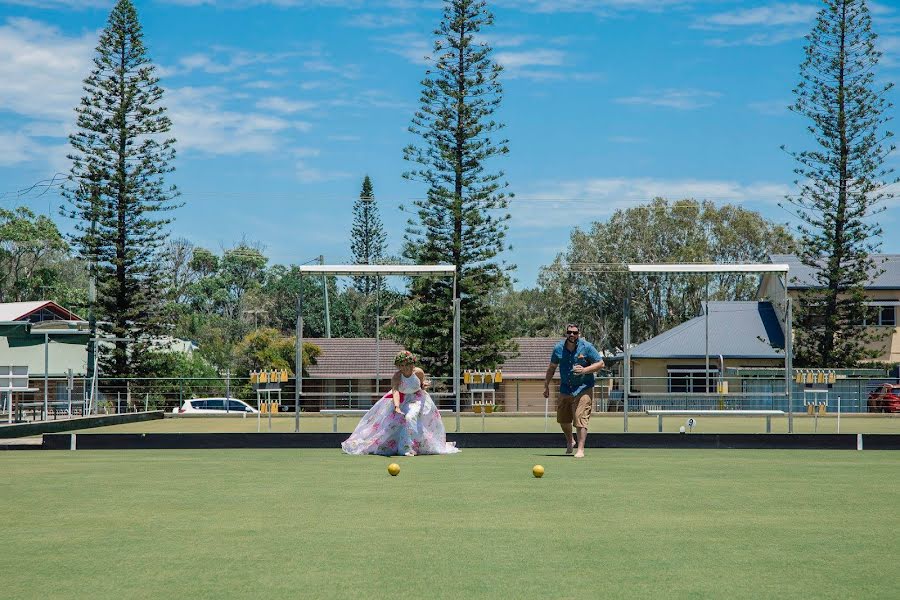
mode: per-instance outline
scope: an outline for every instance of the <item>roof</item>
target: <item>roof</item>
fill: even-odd
[[[655,263],[653,264],[627,264],[628,271],[634,273],[769,273],[773,272],[783,273],[788,271],[788,264],[752,263],[718,263],[714,264],[692,263]]]
[[[62,320],[79,321],[83,321],[83,319],[52,301],[43,300],[41,301],[0,303],[0,322],[7,321],[27,321],[28,316],[44,308],[60,316]]]
[[[456,271],[455,266],[451,265],[302,265],[298,267],[300,274],[307,273],[333,275],[348,275],[361,276],[365,275],[378,276],[398,275],[402,276],[441,275],[446,276],[455,275]]]
[[[508,352],[504,363],[500,366],[504,379],[530,379],[535,378],[544,379],[550,361],[550,357],[554,347],[562,338],[540,338],[518,337],[512,339],[518,346],[518,355],[510,358]]]
[[[376,371],[376,338],[304,338],[304,343],[310,343],[320,348],[322,352],[316,359],[317,364],[308,367],[307,371],[312,378],[323,379],[351,379],[374,378]],[[396,369],[393,363],[394,356],[404,348],[393,340],[381,339],[378,345],[378,359],[380,375],[384,378],[391,377]]]
[[[865,289],[900,289],[900,254],[872,254],[871,257],[882,272],[863,284]],[[788,289],[797,289],[821,287],[816,278],[817,269],[802,263],[799,257],[792,255],[774,254],[769,256],[770,261],[774,263],[784,263],[789,264]]]
[[[375,378],[376,339],[372,338],[304,338],[304,343],[310,343],[319,347],[322,351],[315,364],[306,369],[312,379],[354,379]],[[553,348],[562,338],[513,338],[519,348],[516,356],[507,359],[501,366],[504,378],[519,379],[544,378]],[[396,369],[393,363],[394,355],[405,348],[391,339],[381,339],[379,353],[380,375],[385,378],[390,377]]]
[[[709,302],[709,355],[729,358],[784,359],[784,335],[772,304],[768,302],[725,301],[721,302]],[[699,316],[677,326],[633,348],[631,352],[632,358],[700,358],[705,356],[705,316]]]

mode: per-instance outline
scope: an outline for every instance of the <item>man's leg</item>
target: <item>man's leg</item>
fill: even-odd
[[[579,458],[584,457],[584,447],[587,435],[588,429],[585,427],[577,427],[577,448],[575,454],[575,458]]]
[[[593,400],[591,391],[586,391],[574,400],[574,422],[577,432],[577,447],[574,455],[575,459],[584,457],[584,448],[588,430],[588,425],[592,411]]]
[[[566,439],[567,444],[566,449],[566,454],[572,454],[574,448],[575,440],[573,436],[573,428],[572,423],[561,423],[560,425]]]
[[[573,400],[572,396],[560,395],[557,407],[557,420],[566,439],[566,454],[572,454],[575,443],[573,435],[573,422],[574,418],[573,409]]]

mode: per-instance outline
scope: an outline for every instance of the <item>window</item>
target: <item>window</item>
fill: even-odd
[[[897,319],[896,312],[897,306],[893,305],[882,305],[878,303],[867,304],[867,313],[861,324],[862,326],[871,325],[897,327]]]
[[[674,393],[715,393],[719,376],[718,371],[718,367],[710,367],[708,374],[708,389],[707,386],[707,374],[704,366],[679,365],[668,368],[668,391]]]
[[[232,411],[245,412],[247,408],[243,403],[234,400],[230,400],[228,406],[228,410]]]
[[[206,405],[205,408],[209,410],[224,410],[225,408],[223,399],[212,399],[206,401]]]
[[[40,309],[40,310],[30,314],[26,317],[28,322],[35,323],[40,323],[46,321],[51,321],[64,320],[64,318],[52,311],[45,308]]]
[[[205,409],[206,407],[206,401],[202,400],[191,400],[190,403],[191,407],[195,409]]]

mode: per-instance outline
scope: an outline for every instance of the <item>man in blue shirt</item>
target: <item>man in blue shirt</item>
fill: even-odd
[[[557,344],[551,356],[545,379],[544,397],[549,399],[549,387],[557,368],[560,368],[560,394],[557,409],[557,420],[566,438],[567,445],[566,454],[575,452],[574,457],[579,458],[584,457],[584,446],[593,404],[594,373],[605,366],[603,359],[594,346],[580,337],[579,325],[570,323],[566,327],[566,338]],[[573,425],[577,431],[577,449],[573,435]]]

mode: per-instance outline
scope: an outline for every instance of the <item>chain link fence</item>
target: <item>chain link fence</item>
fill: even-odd
[[[811,403],[825,404],[828,413],[839,409],[843,413],[865,413],[870,411],[869,400],[883,382],[898,383],[894,380],[863,378],[842,378],[829,385],[791,383],[791,399],[789,408],[784,378],[742,377],[726,377],[727,389],[717,380],[693,382],[689,391],[670,378],[633,378],[627,406],[629,413],[644,413],[649,410],[779,410],[803,414]],[[32,379],[33,392],[12,394],[13,421],[24,421],[75,417],[87,414],[111,414],[152,410],[172,411],[191,398],[228,397],[240,399],[255,407],[268,396],[254,391],[248,378],[206,378],[98,379],[96,396],[92,401],[90,380],[76,378],[71,391],[65,378],[49,378],[45,403],[44,378]],[[554,414],[558,400],[558,379],[551,384],[549,398],[543,398],[543,379],[505,379],[492,385],[460,385],[461,412],[481,413]],[[303,378],[301,412],[315,412],[325,409],[368,409],[390,389],[390,380],[324,379]],[[622,378],[598,378],[593,393],[595,410],[599,412],[621,412],[626,408]],[[456,401],[451,378],[430,378],[429,392],[441,411],[455,411]],[[278,402],[278,412],[294,412],[294,380],[290,380],[277,392],[271,392],[271,399]],[[8,394],[0,394],[0,422],[9,420],[10,399]]]

